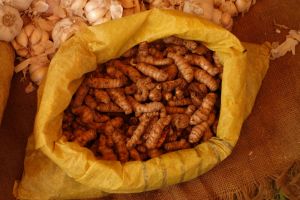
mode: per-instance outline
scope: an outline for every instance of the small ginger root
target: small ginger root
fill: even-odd
[[[145,144],[148,149],[153,149],[155,148],[160,137],[164,128],[171,122],[171,117],[169,114],[168,116],[161,118],[153,125],[152,130],[150,130],[150,132]]]
[[[218,82],[210,75],[203,70],[199,69],[196,69],[195,72],[195,79],[201,83],[203,83],[212,91],[216,91],[218,88]]]
[[[186,109],[182,107],[171,106],[167,106],[165,107],[166,109],[167,114],[182,114],[186,113]]]
[[[111,148],[107,147],[106,143],[107,143],[105,135],[100,135],[99,140],[99,142],[98,151],[102,154],[102,158],[105,160],[117,160],[117,157],[114,152]]]
[[[184,139],[180,139],[182,140],[166,143],[164,145],[164,149],[167,151],[173,151],[181,149],[185,149],[190,148],[190,144]]]
[[[207,120],[209,115],[213,108],[216,102],[217,96],[215,93],[210,93],[206,95],[206,96],[203,100],[201,107],[196,111],[194,113],[191,117],[190,122],[191,125],[195,125]]]
[[[189,84],[188,89],[190,93],[194,93],[193,92],[197,94],[197,96],[202,97],[200,98],[204,98],[207,95],[208,91],[208,89],[205,84],[196,82],[192,82],[194,83]]]
[[[138,56],[143,57],[143,56],[147,56],[148,54],[148,47],[149,49],[148,44],[147,42],[141,42],[138,46]]]
[[[122,162],[124,162],[128,161],[129,157],[129,154],[127,148],[126,149],[125,137],[118,128],[112,133],[112,136],[113,142],[116,147],[117,152],[119,160]]]
[[[165,141],[168,134],[170,130],[170,126],[168,126],[164,128],[160,138],[159,139],[157,143],[156,148],[160,148],[163,144]]]
[[[145,131],[148,125],[149,125],[150,119],[149,117],[145,117],[140,123],[135,130],[129,141],[128,140],[126,145],[128,149],[130,149],[134,147],[136,145],[137,141],[139,141],[142,135]]]
[[[156,85],[152,82],[151,78],[147,77],[149,78],[146,78],[138,80],[136,84],[137,88],[137,92],[134,96],[137,101],[141,102],[146,101],[149,95],[150,90],[152,90],[155,86]]]
[[[108,102],[110,103],[98,103],[98,104],[96,108],[97,111],[102,112],[124,112],[123,109],[122,110],[119,106],[112,102]]]
[[[150,77],[159,82],[166,81],[168,77],[168,74],[162,70],[155,67],[149,64],[143,63],[137,63],[135,67],[141,72],[146,75]]]
[[[124,90],[126,95],[133,95],[137,92],[138,88],[137,88],[136,84],[132,84],[130,85],[125,87]]]
[[[167,79],[168,81],[173,80],[176,78],[178,71],[177,66],[175,64],[171,64],[171,65],[166,66],[161,69],[168,74],[168,78]]]
[[[172,58],[177,66],[179,71],[180,71],[184,79],[189,83],[193,80],[194,76],[193,68],[191,66],[183,57],[175,53],[171,53],[171,52],[166,55],[170,58]]]
[[[148,55],[146,56],[141,56],[137,58],[137,62],[140,63],[146,63],[151,65],[160,66],[169,65],[173,63],[173,60],[169,58],[157,58],[153,56]]]
[[[149,94],[149,98],[151,101],[155,101],[157,102],[161,101],[162,97],[162,88],[161,84],[157,84],[156,87],[151,90]]]
[[[133,148],[129,150],[130,158],[131,156],[132,160],[137,161],[141,161],[142,159],[138,151],[134,148]]]
[[[158,149],[150,149],[148,152],[148,156],[151,158],[160,157],[158,156],[162,155],[162,151]]]
[[[89,88],[86,84],[81,84],[83,85],[80,85],[75,94],[74,100],[72,102],[72,107],[76,107],[81,106],[87,94],[88,94]]]
[[[186,54],[184,58],[191,64],[194,65],[201,67],[204,70],[209,74],[212,76],[214,76],[220,73],[220,68],[216,67],[213,67],[213,66],[205,57],[193,54],[188,54],[187,56]]]
[[[148,113],[160,111],[164,109],[164,105],[160,102],[153,102],[142,104],[141,104],[138,102],[133,98],[129,96],[128,99],[132,106],[137,116],[141,115],[143,113]]]
[[[114,60],[113,63],[114,66],[121,71],[127,76],[135,83],[139,80],[143,78],[143,77],[138,70],[131,66],[132,65],[127,65],[122,62],[119,60]]]
[[[105,90],[100,89],[96,89],[94,92],[94,95],[97,102],[108,103],[111,101],[111,100],[108,94]]]
[[[94,110],[97,106],[97,102],[96,101],[92,96],[88,95],[86,96],[84,102],[85,100],[85,103],[89,108]]]
[[[208,122],[203,122],[193,127],[191,132],[189,136],[189,142],[192,143],[197,143],[202,137],[204,133],[208,128],[209,130],[209,127],[207,123]]]
[[[163,52],[162,52],[159,50],[153,47],[151,47],[148,49],[150,56],[151,54],[154,58],[158,59],[162,59],[164,57]],[[150,64],[156,65],[157,64],[149,63]]]
[[[164,91],[170,92],[174,90],[176,88],[184,88],[187,84],[187,83],[184,79],[180,78],[178,79],[167,81],[162,83],[162,87]]]
[[[185,46],[187,49],[192,50],[196,49],[198,45],[195,41],[189,40],[183,40],[183,39],[172,36],[170,37],[164,38],[163,41],[164,42],[167,44],[173,44],[183,46]]]
[[[87,85],[90,87],[100,89],[117,88],[122,87],[126,85],[126,81],[125,81],[121,79],[103,78],[89,78],[87,81]]]
[[[132,114],[132,109],[130,104],[127,99],[123,90],[119,88],[117,89],[112,89],[108,90],[108,92],[111,98],[118,106],[124,110],[126,115],[130,114],[131,112]]]
[[[216,117],[216,115],[214,111],[212,111],[209,115],[207,121],[208,125],[211,126],[214,124]]]
[[[182,98],[184,99],[180,99],[172,100],[168,101],[168,105],[171,106],[184,106],[192,104],[192,100],[189,98]]]
[[[198,107],[200,107],[202,104],[202,98],[195,92],[190,92],[190,96],[193,104],[194,105]]]
[[[173,45],[168,47],[165,49],[165,52],[166,54],[170,52],[173,53],[175,53],[181,55],[186,55],[184,54],[188,53],[188,49],[186,47],[177,45]]]
[[[89,142],[93,140],[97,137],[96,131],[92,129],[88,129],[90,130],[85,131],[78,129],[79,130],[75,130],[74,135],[74,140],[72,140],[80,145],[80,146],[84,146]]]
[[[185,98],[184,94],[185,92],[180,88],[175,88],[175,98],[178,100],[184,99]]]
[[[185,113],[186,114],[190,116],[197,110],[197,107],[194,105],[190,105],[186,108]]]
[[[177,129],[183,129],[188,127],[189,125],[190,120],[190,116],[186,114],[173,114],[172,117],[172,123],[173,127],[175,127]]]

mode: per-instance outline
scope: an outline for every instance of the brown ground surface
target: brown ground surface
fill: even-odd
[[[248,173],[243,171],[236,173],[235,163],[239,163],[246,168],[256,172],[252,179],[256,178],[257,174],[264,174],[264,169],[268,169],[275,172],[289,160],[294,157],[300,158],[300,138],[292,136],[300,133],[300,45],[296,49],[297,55],[293,56],[289,54],[275,61],[271,62],[269,70],[264,80],[251,115],[244,124],[239,142],[231,156],[208,173],[193,181],[166,188],[162,190],[132,195],[116,195],[105,198],[124,199],[124,198],[133,199],[204,199],[208,198],[219,192],[214,186],[214,180],[221,181],[228,189],[242,186],[248,183],[243,175]],[[13,184],[15,179],[20,179],[22,172],[24,155],[27,137],[31,133],[32,129],[36,107],[36,93],[28,95],[24,93],[25,83],[20,82],[21,75],[16,75],[13,80],[10,94],[2,125],[0,128],[0,200],[10,200],[14,199],[12,195]],[[243,41],[250,42],[261,43],[265,41],[284,41],[286,32],[284,31],[280,34],[276,33],[273,25],[273,19],[294,29],[300,29],[300,4],[299,0],[291,0],[287,1],[277,0],[258,0],[257,5],[250,10],[244,17],[237,19],[233,32]],[[263,146],[267,146],[270,150],[270,154],[277,154],[276,159],[265,155],[259,149]],[[290,143],[286,151],[277,147],[288,141]],[[225,179],[220,176],[220,172],[228,174],[233,173]],[[278,143],[271,142],[273,137],[282,138]],[[258,159],[264,157],[266,159]]]

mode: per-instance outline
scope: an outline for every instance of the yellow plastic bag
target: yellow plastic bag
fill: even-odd
[[[34,130],[34,136],[29,139],[25,161],[25,166],[22,181],[15,183],[14,194],[21,199],[56,199],[97,197],[107,193],[129,193],[147,191],[190,180],[208,171],[227,157],[232,151],[238,139],[243,122],[250,113],[257,93],[268,67],[268,47],[249,44],[242,45],[237,38],[228,31],[195,16],[189,15],[175,11],[164,11],[155,9],[86,29],[62,45],[60,49],[51,62],[47,77],[39,90],[38,112],[37,112]],[[61,128],[63,112],[70,102],[72,96],[80,84],[85,73],[95,70],[96,65],[118,57],[130,48],[143,41],[152,41],[172,35],[176,35],[181,38],[200,41],[217,53],[224,65],[221,100],[221,109],[217,136],[194,148],[165,154],[159,157],[144,162],[136,161],[122,164],[117,161],[109,161],[97,160],[91,151],[75,143],[67,142],[61,139],[62,132]]]
[[[11,47],[8,43],[2,42],[0,40],[0,124],[1,126],[2,117],[6,104],[9,93],[11,79],[12,79],[14,68],[14,53]]]

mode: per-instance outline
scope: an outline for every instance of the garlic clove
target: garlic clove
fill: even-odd
[[[47,32],[43,30],[42,33],[41,42],[44,42],[49,40],[49,36]]]
[[[93,10],[98,8],[98,3],[95,1],[89,1],[86,5],[84,9],[85,11],[85,13],[89,13],[89,12],[93,11]]]
[[[23,24],[23,21],[18,10],[12,7],[8,6],[0,6],[0,40],[6,41],[9,42],[13,40],[20,32],[22,28]]]
[[[230,14],[226,13],[222,13],[221,21],[221,25],[225,28],[229,30],[231,30],[231,29],[233,25],[233,20]]]
[[[37,28],[35,28],[31,35],[29,40],[31,44],[31,45],[35,45],[40,41],[42,37],[42,33],[41,29]]]
[[[119,2],[117,1],[112,1],[111,6],[110,4],[110,8],[111,18],[113,19],[117,19],[122,17],[123,12],[123,8]]]
[[[28,25],[24,27],[24,30],[27,36],[30,36],[33,32],[35,28],[33,24],[28,24]]]
[[[96,9],[88,13],[86,13],[86,17],[89,22],[90,24],[91,22],[91,24],[95,22],[100,18],[101,18],[106,14],[108,10],[105,8],[99,8],[97,9]]]
[[[44,1],[43,0],[39,0],[34,2],[33,2],[31,6],[32,6],[33,13],[34,12],[39,13],[43,13],[47,11],[49,9],[49,5]]]
[[[24,30],[22,29],[20,33],[15,39],[15,40],[18,44],[24,48],[25,47],[27,47],[28,43],[28,38]]]
[[[38,43],[36,44],[31,46],[31,54],[32,56],[36,56],[41,54],[44,53],[45,49],[45,46],[40,43]]]
[[[48,69],[48,67],[46,66],[41,67],[37,68],[34,72],[30,74],[30,77],[33,82],[38,85],[40,85],[40,84],[45,77],[47,73]]]

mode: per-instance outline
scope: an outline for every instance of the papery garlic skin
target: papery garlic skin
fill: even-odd
[[[52,31],[52,39],[54,42],[54,47],[57,48],[61,45],[61,43],[67,40],[68,39],[81,29],[86,26],[86,25],[82,19],[78,17],[68,17],[70,18],[65,18],[56,23]]]
[[[33,14],[33,15],[37,15],[38,14],[47,12],[49,8],[49,4],[44,0],[34,0],[31,5],[30,9],[32,10]]]
[[[25,10],[29,8],[31,3],[32,3],[32,0],[2,0],[2,2],[4,5],[8,5],[17,9],[20,11],[21,11]]]
[[[0,6],[0,40],[6,41],[9,42],[13,40],[20,32],[22,28],[23,24],[23,22],[22,18],[21,18],[18,10],[12,7],[8,6]]]
[[[20,33],[12,42],[12,44],[16,52],[19,56],[27,58],[45,53],[45,51],[53,46],[52,42],[49,39],[49,34],[44,30],[32,24],[29,24],[22,28],[22,29]]]
[[[226,1],[222,3],[219,9],[223,12],[225,12],[231,15],[232,16],[236,16],[238,15],[238,11],[235,4],[231,1]]]
[[[94,25],[103,23],[111,19],[105,18],[105,15],[109,12],[110,6],[110,1],[108,0],[90,0],[86,5],[84,9],[85,13],[85,15],[89,23],[89,24]]]
[[[41,85],[40,84],[46,75],[48,70],[48,66],[47,65],[43,66],[45,65],[30,65],[29,68],[29,71],[31,71],[30,75],[30,79],[37,85]],[[30,69],[34,67],[35,70],[30,70]]]
[[[212,20],[214,8],[214,2],[211,0],[204,0],[200,1],[192,0],[186,0],[184,4],[183,11],[189,13],[198,15],[206,19],[211,20]]]

